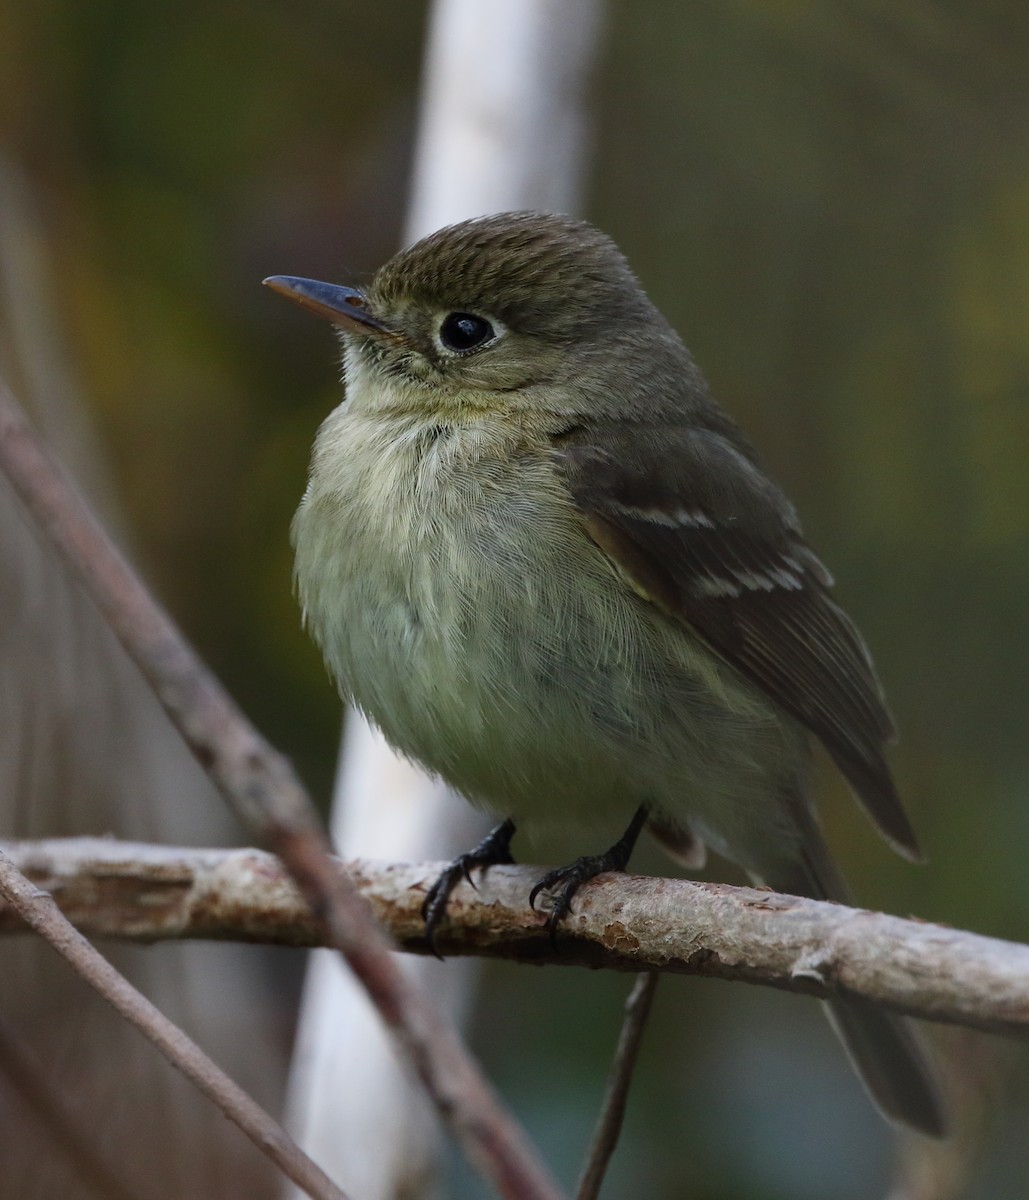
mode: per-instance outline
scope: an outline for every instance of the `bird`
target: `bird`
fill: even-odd
[[[438,230],[390,258],[363,289],[291,276],[269,276],[267,286],[332,323],[342,344],[344,397],[317,431],[306,490],[292,524],[296,584],[305,620],[345,701],[362,711],[396,749],[502,820],[476,848],[452,861],[427,893],[423,913],[432,949],[453,887],[474,869],[512,861],[511,838],[523,824],[623,831],[614,844],[545,874],[529,896],[550,898],[550,936],[556,936],[578,889],[600,872],[623,870],[644,827],[682,864],[701,863],[707,847],[743,868],[754,883],[795,895],[846,902],[850,896],[823,835],[811,791],[812,740],[820,741],[875,827],[898,853],[915,862],[922,856],[884,755],[895,729],[866,644],[833,595],[833,578],[804,538],[794,505],[768,474],[750,441],[715,399],[684,342],[655,306],[614,241],[588,223],[557,213],[511,212],[478,217]],[[828,1014],[870,1096],[888,1119],[934,1137],[946,1136],[946,1116],[933,1064],[911,1024],[860,997],[829,999]]]

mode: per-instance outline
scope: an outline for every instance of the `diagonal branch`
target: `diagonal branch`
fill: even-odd
[[[1024,1035],[1029,1031],[1029,946],[920,921],[744,887],[638,876],[611,875],[594,880],[577,898],[575,911],[552,948],[542,918],[528,907],[527,897],[540,869],[524,866],[493,866],[474,889],[463,883],[452,893],[448,921],[437,936],[446,955],[475,954],[541,964],[576,965],[630,971],[653,970],[743,981],[821,997],[845,993],[870,999],[902,1013],[997,1033]],[[262,851],[178,848],[92,839],[54,839],[0,845],[37,885],[51,891],[72,920],[93,935],[149,941],[181,937],[227,939],[307,946],[322,944],[322,934],[279,861]],[[420,902],[442,863],[386,864],[354,859],[345,870],[403,950],[426,953]],[[10,932],[17,925],[0,905],[0,932]]]
[[[0,464],[35,523],[62,560],[70,567],[153,688],[169,716],[225,798],[256,839],[279,855],[314,913],[326,944],[340,949],[441,1114],[450,1125],[473,1165],[509,1200],[557,1200],[561,1193],[522,1132],[461,1042],[452,1023],[410,984],[389,954],[391,944],[346,876],[331,864],[327,839],[314,807],[287,759],[272,748],[257,732],[125,562],[28,423],[9,389],[0,381]]]
[[[298,1147],[280,1125],[237,1085],[182,1031],[137,990],[67,920],[48,893],[32,885],[0,851],[0,894],[29,926],[48,941],[58,953],[126,1019],[138,1028],[163,1055],[250,1137],[253,1142],[314,1200],[346,1200],[346,1196]]]

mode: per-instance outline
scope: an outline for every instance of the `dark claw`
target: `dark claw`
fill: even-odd
[[[624,869],[624,864],[620,865],[612,861],[610,853],[606,854],[580,857],[567,866],[550,871],[538,881],[530,892],[529,905],[535,912],[537,898],[541,892],[553,892],[546,924],[552,945],[556,940],[557,930],[562,920],[572,912],[572,899],[582,885],[601,874]]]
[[[435,944],[435,937],[438,927],[445,917],[450,894],[463,878],[477,890],[471,874],[474,867],[484,871],[491,865],[514,862],[510,849],[510,842],[515,832],[515,824],[510,820],[506,820],[495,828],[472,850],[456,857],[442,872],[427,892],[421,908],[421,914],[425,924],[425,935],[431,952],[438,958],[443,959]]]
[[[466,877],[468,870],[460,858],[455,860],[444,869],[428,891],[421,907],[421,915],[425,924],[425,934],[431,952],[442,961],[443,957],[435,944],[435,933],[445,914],[450,894],[460,881],[463,873]]]
[[[582,885],[600,874],[615,871],[624,871],[640,832],[647,819],[646,806],[640,806],[622,838],[603,854],[580,857],[567,866],[551,870],[536,883],[529,895],[530,908],[536,911],[536,899],[542,891],[553,891],[553,896],[546,924],[552,945],[556,942],[558,924],[572,911],[572,899]]]

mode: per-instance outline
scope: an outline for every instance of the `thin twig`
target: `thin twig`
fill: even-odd
[[[139,1194],[122,1181],[99,1153],[95,1145],[96,1139],[82,1128],[78,1116],[64,1100],[54,1082],[14,1028],[0,1015],[0,1072],[49,1134],[58,1151],[67,1158],[79,1182],[102,1200],[139,1200]]]
[[[575,965],[634,972],[652,970],[746,982],[824,998],[845,994],[865,998],[901,1013],[995,1033],[1025,1036],[1029,1031],[1029,947],[931,923],[756,889],[704,882],[615,874],[599,877],[578,893],[575,909],[552,946],[542,918],[528,907],[527,895],[542,869],[525,866],[494,866],[471,887],[463,882],[454,892],[437,939],[443,954],[488,956],[538,964]],[[277,858],[256,849],[197,849],[80,838],[0,843],[1,847],[36,884],[52,891],[71,921],[90,934],[148,942],[172,938],[228,939],[299,946],[324,945],[324,934]],[[427,952],[420,909],[426,888],[438,876],[442,863],[385,863],[356,859],[345,863],[346,873],[404,951]],[[20,927],[0,902],[0,934]]]
[[[98,993],[150,1040],[172,1064],[217,1105],[288,1176],[316,1200],[346,1200],[345,1194],[306,1156],[283,1129],[200,1049],[195,1043],[124,978],[61,913],[52,896],[31,884],[0,850],[0,893],[34,931],[47,940]]]
[[[659,978],[655,971],[639,975],[625,1004],[624,1017],[609,1077],[604,1103],[584,1165],[576,1194],[576,1200],[597,1200],[607,1168],[618,1142],[623,1122],[628,1093],[644,1031]]]
[[[260,736],[132,572],[26,420],[9,389],[0,382],[0,463],[38,527],[78,578],[155,691],[171,719],[223,795],[255,837],[281,858],[321,925],[326,942],[342,952],[473,1165],[509,1200],[558,1200],[561,1193],[525,1136],[462,1044],[453,1025],[406,979],[389,953],[391,944],[350,882],[330,861],[328,842],[315,809],[290,764]]]

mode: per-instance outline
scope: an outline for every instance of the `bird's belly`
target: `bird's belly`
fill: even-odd
[[[495,556],[468,560],[465,550],[438,544],[410,556],[403,570],[392,571],[385,587],[379,555],[374,570],[362,570],[365,554],[355,552],[338,594],[337,615],[330,628],[321,621],[320,640],[343,693],[373,720],[397,749],[442,776],[475,803],[523,819],[582,820],[582,807],[630,811],[638,803],[610,744],[604,744],[603,729],[631,720],[630,682],[625,671],[601,652],[580,653],[582,645],[597,647],[607,638],[585,635],[582,616],[563,594],[571,588],[567,562],[559,569],[521,562],[500,544],[494,543]]]
[[[665,617],[614,579],[606,560],[584,533],[565,498],[546,494],[554,481],[543,465],[534,480],[489,476],[474,487],[436,472],[431,496],[412,470],[396,471],[387,503],[357,477],[327,493],[309,492],[295,524],[298,583],[307,619],[345,696],[365,712],[398,750],[443,777],[475,803],[520,820],[575,823],[625,822],[640,803],[651,802],[684,819],[692,815],[734,825],[751,820],[771,790],[784,753],[777,722],[765,698],[699,647],[691,631]]]

